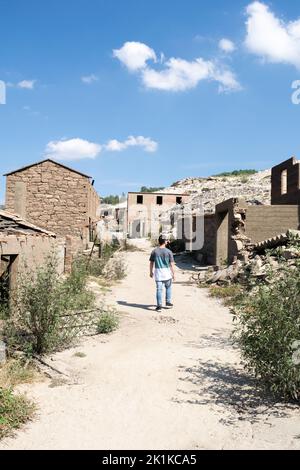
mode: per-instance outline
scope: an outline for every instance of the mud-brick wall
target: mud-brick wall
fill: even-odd
[[[245,235],[250,238],[252,243],[256,243],[272,237],[278,234],[286,232],[289,229],[299,230],[300,218],[300,207],[295,205],[274,205],[272,206],[248,206],[246,210]]]
[[[55,254],[58,262],[57,267],[58,274],[62,274],[64,272],[65,264],[64,254],[65,254],[65,238],[55,238],[42,234],[8,234],[0,230],[0,251],[1,255],[8,255],[16,257],[13,263],[12,276],[12,282],[16,284],[18,273],[22,272],[25,268],[31,271],[36,271],[40,267],[44,265],[46,258],[52,254]]]
[[[88,240],[88,230],[89,218],[96,219],[96,214],[98,197],[88,178],[67,169],[50,161],[46,161],[7,176],[6,193],[6,210],[18,213],[28,221],[62,236],[70,236],[82,239],[84,243]]]

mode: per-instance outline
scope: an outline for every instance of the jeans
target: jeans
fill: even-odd
[[[172,279],[165,281],[156,281],[156,290],[157,306],[162,306],[162,297],[163,285],[165,286],[166,292],[166,303],[171,303],[172,282]]]

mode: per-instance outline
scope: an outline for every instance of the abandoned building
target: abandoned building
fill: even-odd
[[[237,258],[244,259],[251,247],[260,242],[291,230],[298,230],[300,226],[300,194],[299,163],[294,157],[272,168],[271,188],[272,200],[272,205],[249,205],[241,198],[231,198],[217,205],[214,214],[204,214],[204,245],[200,252],[203,256],[206,263],[215,265],[230,264]]]
[[[6,176],[6,194],[5,209],[19,215],[30,223],[35,224],[60,236],[66,237],[66,268],[70,267],[74,254],[88,246],[89,242],[93,240],[95,229],[95,225],[98,219],[97,212],[100,202],[99,197],[93,186],[91,177],[50,159],[47,159],[10,172]]]
[[[272,168],[272,178],[271,201],[272,205],[288,204],[295,205],[293,204],[300,205],[300,162],[296,160],[297,159],[293,157]]]
[[[164,212],[174,206],[183,204],[188,201],[189,196],[185,194],[163,193],[146,193],[128,192],[127,212],[128,232],[130,237],[146,237],[151,233],[158,233],[159,216]]]
[[[25,265],[31,270],[35,270],[43,264],[46,257],[52,253],[56,254],[58,261],[58,273],[61,274],[64,270],[65,240],[56,236],[55,234],[25,221],[20,216],[1,210],[0,215],[0,304],[5,305],[9,300],[9,295],[16,283],[17,279],[17,274]]]

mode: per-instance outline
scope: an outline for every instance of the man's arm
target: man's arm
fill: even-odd
[[[150,261],[150,277],[152,278],[153,277],[153,273],[154,263],[153,261]]]
[[[173,281],[175,280],[175,264],[173,260],[170,264],[170,267],[172,275]]]

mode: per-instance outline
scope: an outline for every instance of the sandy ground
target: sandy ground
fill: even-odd
[[[206,291],[190,284],[190,266],[180,263],[174,288],[174,309],[157,314],[154,310],[154,282],[148,277],[148,246],[145,252],[133,252],[126,255],[130,264],[128,277],[108,294],[108,300],[122,312],[121,327],[110,336],[100,336],[86,339],[77,347],[55,355],[50,363],[69,374],[68,383],[61,383],[50,380],[24,387],[28,395],[38,403],[39,409],[37,418],[17,433],[15,437],[1,442],[0,449],[260,449],[300,449],[300,408],[277,404],[262,396],[251,379],[242,369],[238,350],[233,347],[229,339],[232,327],[230,312],[217,301],[208,298]],[[83,352],[85,357],[75,357],[74,352]]]

